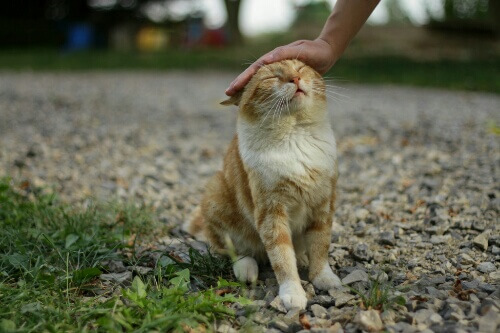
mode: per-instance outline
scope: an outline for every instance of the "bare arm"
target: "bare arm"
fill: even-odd
[[[244,87],[255,73],[263,64],[267,64],[285,59],[297,58],[312,67],[320,73],[324,74],[331,68],[344,52],[352,39],[357,33],[375,8],[380,0],[338,0],[335,5],[331,14],[327,20],[318,38],[314,40],[300,40],[284,46],[281,46],[265,54],[251,65],[234,80],[226,90],[226,94],[231,96]]]

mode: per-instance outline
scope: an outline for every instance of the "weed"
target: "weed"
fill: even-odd
[[[373,309],[383,311],[391,309],[397,305],[403,305],[407,302],[404,297],[400,295],[395,295],[395,289],[392,284],[388,281],[382,281],[381,277],[379,274],[376,279],[370,279],[369,287],[366,293],[363,293],[354,288],[349,287],[351,291],[352,291],[361,297],[360,307],[363,309]]]
[[[157,268],[162,269],[167,276],[184,269],[188,269],[197,287],[203,289],[215,286],[221,278],[231,280],[234,278],[231,259],[228,257],[216,255],[208,248],[206,253],[203,253],[189,245],[188,256],[190,261],[185,261],[179,256],[172,253],[168,253],[159,260]]]
[[[164,230],[145,207],[93,204],[84,209],[75,209],[58,201],[55,196],[42,194],[39,190],[20,191],[12,186],[8,179],[0,179],[0,274],[0,332],[63,331],[67,332],[96,330],[116,332],[160,330],[164,331],[179,330],[190,327],[206,326],[216,318],[225,318],[233,314],[227,305],[237,301],[242,303],[245,299],[236,298],[232,293],[239,285],[222,279],[210,280],[212,286],[200,291],[192,291],[190,269],[194,270],[199,280],[207,282],[207,275],[223,275],[214,269],[221,261],[192,251],[189,267],[184,268],[177,265],[164,282],[161,274],[146,277],[146,283],[136,276],[130,288],[123,289],[121,296],[111,296],[112,289],[101,284],[98,276],[108,268],[102,263],[111,260],[130,260],[123,253],[135,256],[135,244],[147,238],[144,233],[151,235]]]
[[[216,289],[209,289],[204,291],[190,292],[190,274],[188,268],[175,273],[173,278],[169,280],[167,286],[157,286],[144,284],[140,278],[136,277],[133,282],[131,288],[124,290],[122,300],[114,299],[108,301],[106,305],[115,310],[97,320],[105,330],[122,332],[123,330],[141,332],[153,329],[164,331],[185,331],[186,327],[197,327],[201,325],[208,327],[218,318],[233,317],[235,312],[224,304],[238,302],[247,303],[244,299],[235,297],[232,293],[218,293]],[[224,280],[219,280],[216,288],[221,288],[235,285]],[[122,301],[128,306],[117,304]]]

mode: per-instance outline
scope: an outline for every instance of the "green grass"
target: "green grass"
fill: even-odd
[[[242,47],[234,47],[219,49],[204,49],[196,50],[174,49],[158,53],[143,53],[133,52],[125,53],[110,51],[97,51],[66,53],[53,50],[1,50],[0,55],[0,69],[9,70],[61,71],[76,70],[172,70],[176,69],[195,70],[203,69],[240,71],[244,69],[246,64],[272,48],[270,42],[250,44]],[[364,56],[359,58],[342,58],[327,75],[347,82],[383,84],[398,84],[493,92],[500,93],[500,58],[474,59],[463,61],[457,60],[417,61],[399,56],[380,56],[376,57]]]
[[[79,332],[84,331],[127,332],[183,330],[187,327],[209,326],[216,318],[230,317],[234,314],[226,304],[246,301],[233,295],[240,285],[219,278],[229,275],[224,259],[191,250],[191,262],[181,264],[164,256],[155,264],[151,274],[144,276],[136,276],[131,286],[127,288],[105,285],[97,278],[108,270],[106,263],[110,260],[120,260],[130,267],[140,260],[136,255],[135,246],[152,240],[148,235],[167,232],[147,207],[111,205],[93,205],[84,209],[76,209],[60,202],[52,195],[44,195],[38,190],[24,185],[22,190],[12,186],[8,180],[0,178],[0,280],[0,332]],[[219,259],[227,269],[214,270]],[[210,281],[203,277],[212,273]],[[118,295],[110,293],[118,289]]]
[[[361,300],[359,306],[363,309],[373,309],[383,311],[391,309],[398,305],[403,305],[407,302],[403,296],[395,294],[396,290],[390,281],[383,281],[379,276],[374,279],[370,278],[368,289],[366,292],[361,292],[354,288],[350,287],[350,290],[360,296]]]

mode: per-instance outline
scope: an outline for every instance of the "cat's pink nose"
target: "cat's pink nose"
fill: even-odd
[[[293,77],[290,81],[290,82],[294,82],[297,87],[299,86],[299,83],[300,77]]]

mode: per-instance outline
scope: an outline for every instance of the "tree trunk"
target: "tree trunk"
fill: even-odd
[[[237,44],[242,42],[242,36],[241,32],[239,28],[239,12],[241,0],[224,0],[227,12],[227,16],[228,16],[226,24],[227,30],[229,33],[229,38],[231,43]]]

